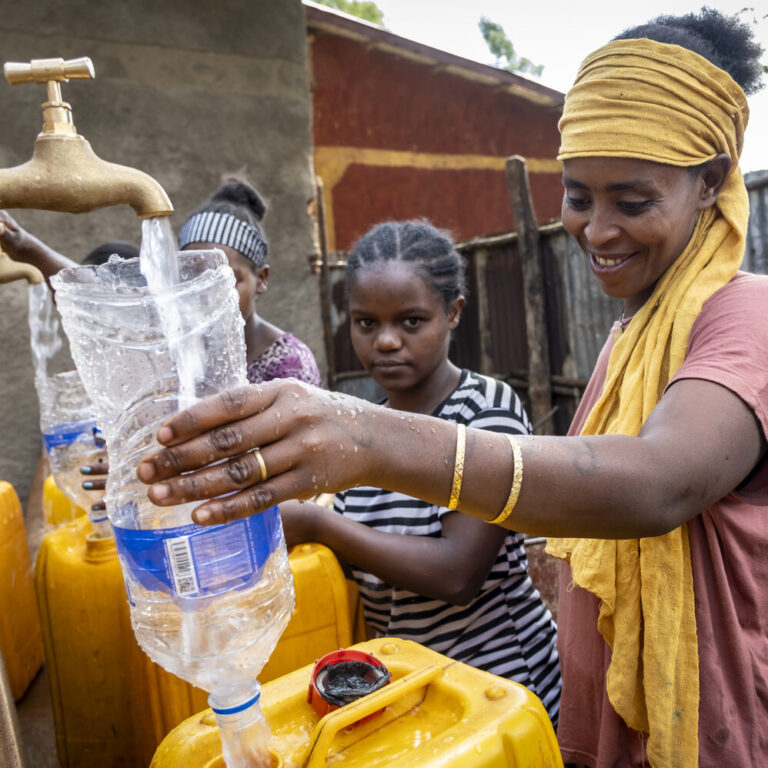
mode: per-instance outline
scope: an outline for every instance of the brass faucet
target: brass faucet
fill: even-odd
[[[33,265],[12,260],[6,253],[0,250],[0,283],[6,283],[14,281],[18,279],[26,279],[28,283],[35,284],[43,282],[44,278],[43,274]]]
[[[94,78],[93,65],[88,57],[78,59],[35,59],[28,63],[7,62],[4,67],[5,77],[12,86],[27,83],[44,83],[48,89],[48,100],[43,105],[43,129],[37,136],[31,160],[12,168],[0,169],[0,208],[31,208],[68,213],[83,213],[111,205],[128,204],[142,220],[154,216],[171,216],[173,207],[164,189],[151,177],[141,171],[101,160],[83,136],[78,135],[72,120],[72,108],[61,97],[61,84],[72,78]],[[42,277],[34,267],[16,263],[0,251],[0,284],[24,277],[31,282],[38,282]]]
[[[89,57],[74,60],[52,59],[33,60],[29,63],[5,63],[4,68],[6,79],[13,85],[31,82],[47,84],[48,101],[43,104],[43,127],[35,142],[32,159],[14,168],[0,170],[0,208],[32,208],[77,213],[125,203],[131,206],[140,218],[169,215],[174,211],[166,192],[153,178],[136,169],[103,161],[95,155],[88,141],[76,133],[70,105],[62,100],[60,83],[72,78],[94,78],[94,69]]]
[[[73,78],[94,78],[94,70],[91,59],[84,57],[66,61],[61,58],[32,60],[28,63],[6,63],[3,71],[11,86],[31,82],[46,84],[48,99],[43,105],[43,126],[35,141],[32,158],[25,163],[12,168],[0,169],[0,208],[31,208],[63,212],[80,213],[114,205],[129,204],[140,218],[172,215],[173,207],[166,193],[155,179],[136,169],[104,161],[94,153],[88,141],[77,133],[73,123],[71,106],[62,100],[60,83]],[[7,259],[0,261],[0,282],[27,276],[17,270],[20,266]],[[10,265],[17,271],[15,277],[4,278]]]

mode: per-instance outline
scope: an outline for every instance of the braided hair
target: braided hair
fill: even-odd
[[[245,223],[255,230],[255,235],[260,242],[259,258],[255,261],[249,257],[249,265],[255,273],[263,263],[268,249],[268,242],[263,230],[261,223],[267,212],[267,204],[259,192],[245,179],[233,176],[224,179],[223,183],[211,196],[208,200],[189,214],[187,222],[199,214],[210,213],[227,214]]]
[[[347,259],[346,274],[347,300],[357,272],[365,266],[388,261],[394,261],[411,264],[427,285],[441,297],[446,313],[458,298],[466,295],[464,259],[456,250],[449,234],[436,228],[426,220],[410,220],[401,222],[391,221],[376,225],[354,245]]]

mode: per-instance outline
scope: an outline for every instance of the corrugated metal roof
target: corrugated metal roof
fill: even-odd
[[[371,47],[432,66],[439,66],[441,70],[494,88],[503,90],[534,103],[561,109],[564,101],[564,94],[518,75],[496,67],[476,62],[395,34],[386,29],[353,16],[310,1],[304,0],[307,28],[315,30],[335,34],[366,42]]]

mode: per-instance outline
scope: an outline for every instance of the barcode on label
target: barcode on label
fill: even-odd
[[[189,541],[189,537],[179,537],[165,541],[175,585],[175,590],[178,595],[187,595],[196,594],[199,589],[193,564]]]

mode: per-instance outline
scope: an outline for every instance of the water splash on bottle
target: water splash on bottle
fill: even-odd
[[[68,341],[62,331],[59,313],[55,306],[51,292],[45,282],[29,286],[29,314],[28,315],[35,384],[40,406],[40,426],[49,462],[57,487],[76,505],[88,511],[95,535],[99,538],[111,536],[111,528],[103,512],[94,512],[91,507],[95,500],[93,493],[83,488],[80,466],[95,464],[106,456],[103,440],[96,427],[95,411],[71,358]]]

